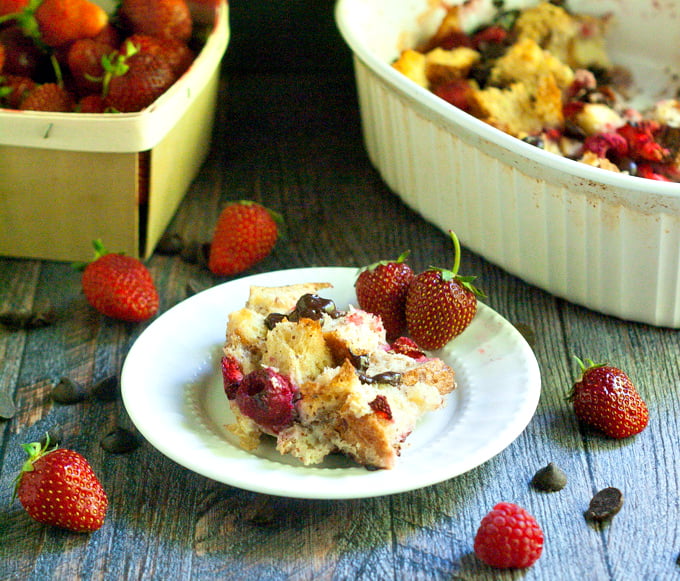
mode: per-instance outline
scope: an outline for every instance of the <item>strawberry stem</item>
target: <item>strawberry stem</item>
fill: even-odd
[[[457,236],[452,229],[449,233],[454,245],[454,262],[453,266],[451,270],[451,276],[454,277],[457,275],[460,265],[460,261],[461,249],[459,240]]]
[[[125,44],[124,53],[118,51],[114,51],[110,54],[102,56],[101,61],[102,68],[104,69],[104,74],[102,78],[102,98],[108,95],[110,83],[112,78],[125,75],[129,69],[128,59],[138,53],[140,48],[128,39]]]
[[[589,369],[596,367],[601,367],[605,364],[597,364],[591,359],[586,359],[585,362],[575,355],[574,358],[578,364],[582,373],[584,373]]]
[[[104,256],[108,253],[101,239],[93,240],[93,245],[95,252],[94,261]]]
[[[13,20],[21,29],[25,36],[33,40],[36,46],[44,52],[48,52],[49,47],[43,42],[39,24],[35,16],[36,12],[44,0],[30,0],[26,6],[18,12],[11,13],[0,16],[0,24]]]
[[[486,298],[486,294],[471,283],[478,277],[474,276],[462,276],[458,274],[461,257],[461,248],[459,240],[456,234],[452,230],[448,230],[454,246],[454,258],[453,267],[449,270],[432,266],[431,269],[439,271],[441,277],[443,281],[448,281],[455,280],[463,287],[471,292],[479,298]]]
[[[92,242],[95,251],[94,256],[92,261],[88,262],[75,262],[71,264],[72,268],[78,271],[84,271],[87,266],[92,262],[93,262],[109,253],[106,249],[101,239],[97,239]]]
[[[26,472],[33,470],[33,463],[41,456],[43,451],[47,445],[46,442],[45,447],[39,442],[34,442],[27,444],[23,444],[22,446],[28,457],[22,466],[21,472]]]
[[[62,71],[61,66],[55,54],[51,52],[50,57],[50,61],[52,65],[55,75],[56,82],[58,86],[63,88],[64,84]]]

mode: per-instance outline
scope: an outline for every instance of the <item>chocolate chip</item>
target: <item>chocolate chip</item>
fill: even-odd
[[[364,372],[359,372],[357,375],[361,383],[368,384],[388,384],[396,387],[400,385],[402,381],[402,374],[398,372],[387,371],[387,372],[380,373],[372,376],[367,376]]]
[[[79,383],[67,377],[62,377],[59,381],[53,388],[50,395],[51,395],[52,400],[58,403],[67,405],[82,402],[87,398],[87,390]]]
[[[8,394],[0,391],[0,419],[7,420],[12,418],[16,413],[16,406],[14,402],[12,397]]]
[[[350,362],[356,370],[363,374],[368,369],[369,363],[369,359],[368,354],[363,353],[361,354],[354,354],[350,349],[349,354],[349,358]]]
[[[11,309],[0,311],[0,324],[11,330],[19,330],[23,329],[28,330],[44,327],[50,325],[56,320],[56,316],[48,301],[44,300],[32,310],[11,310]]]
[[[558,491],[564,488],[567,483],[567,476],[561,469],[551,462],[544,467],[538,470],[533,477],[531,483],[534,488],[541,491],[550,492]]]
[[[115,376],[110,376],[94,385],[92,389],[92,395],[97,399],[101,401],[115,401],[119,395],[119,389],[118,378]]]
[[[287,316],[281,313],[269,313],[265,319],[265,325],[268,330],[273,330],[276,325],[281,322],[287,319]]]
[[[100,445],[105,451],[116,454],[128,453],[134,450],[140,446],[141,442],[140,438],[137,435],[126,429],[121,427],[117,427],[110,432],[101,440]]]
[[[623,495],[621,491],[614,487],[607,487],[594,495],[590,502],[589,507],[585,514],[585,519],[600,522],[609,519],[619,512],[623,504]]]
[[[181,253],[184,247],[184,239],[177,233],[165,233],[160,239],[156,247],[156,251],[160,254],[170,256],[177,255]]]

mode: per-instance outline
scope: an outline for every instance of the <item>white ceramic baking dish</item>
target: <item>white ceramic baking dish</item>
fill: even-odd
[[[658,326],[680,327],[680,184],[654,181],[607,171],[554,155],[514,138],[457,109],[416,84],[389,66],[403,48],[412,47],[433,33],[442,16],[442,2],[427,0],[338,0],[335,17],[342,36],[353,51],[357,85],[365,142],[369,157],[389,187],[428,220],[444,230],[454,229],[467,247],[515,275],[555,295],[603,313]],[[608,36],[608,51],[614,63],[630,68],[637,88],[635,105],[677,95],[680,63],[672,49],[680,35],[680,2],[649,3],[637,0],[588,1],[574,0],[567,5],[577,13],[613,13],[614,17]],[[531,1],[506,2],[507,8],[534,5]],[[492,0],[475,0],[481,12]]]

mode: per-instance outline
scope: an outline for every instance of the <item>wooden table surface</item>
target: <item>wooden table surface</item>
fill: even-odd
[[[61,377],[70,377],[89,387],[119,372],[131,345],[149,324],[129,324],[106,319],[89,307],[80,291],[79,274],[66,263],[0,258],[0,310],[28,308],[49,299],[58,317],[52,325],[27,331],[0,327],[0,392],[14,400],[16,415],[0,422],[0,579],[116,579],[411,580],[450,579],[623,580],[680,578],[680,517],[678,504],[680,337],[677,332],[614,319],[565,302],[527,284],[464,249],[462,271],[474,275],[489,296],[484,302],[528,335],[540,367],[543,391],[535,415],[521,435],[497,456],[462,475],[419,490],[368,499],[308,500],[265,495],[235,488],[199,475],[168,459],[147,442],[129,454],[111,454],[100,447],[102,437],[117,426],[135,430],[120,398],[108,402],[91,399],[75,405],[58,405],[49,398],[52,385]],[[265,50],[244,26],[257,18],[235,1],[232,22],[245,24],[226,57],[212,151],[167,231],[197,242],[208,240],[220,208],[231,199],[256,199],[285,215],[289,233],[268,258],[244,274],[308,266],[360,266],[410,249],[413,268],[450,264],[450,239],[407,207],[385,186],[365,155],[349,59],[332,27],[331,2],[313,3],[318,20],[304,43],[295,43],[296,25],[288,23],[269,45],[289,51]],[[23,459],[22,443],[40,439],[48,429],[60,431],[63,446],[74,448],[88,457],[109,495],[110,507],[104,527],[92,534],[74,534],[32,522],[12,496],[13,482]],[[650,426],[639,436],[616,442],[578,425],[565,396],[576,373],[573,355],[609,361],[628,371],[651,408]],[[527,571],[496,571],[481,563],[471,549],[480,518],[498,501],[518,502],[536,517],[545,532],[545,550],[539,561]],[[187,296],[187,286],[210,286],[228,281],[212,275],[202,266],[156,252],[148,263],[161,294],[161,314]],[[607,525],[590,525],[582,516],[593,493],[609,485],[623,490],[624,507]],[[552,460],[568,474],[567,488],[555,493],[536,492],[529,483],[535,471]],[[275,33],[279,14],[264,29],[264,38]]]

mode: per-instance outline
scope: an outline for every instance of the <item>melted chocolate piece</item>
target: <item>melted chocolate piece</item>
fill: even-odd
[[[371,376],[368,376],[361,372],[357,374],[362,383],[366,384],[385,383],[396,387],[401,384],[402,378],[401,373],[388,371]]]
[[[362,373],[366,371],[368,367],[369,363],[369,359],[367,354],[356,355],[350,351],[350,355],[349,359],[354,368],[358,371]]]
[[[269,313],[265,319],[265,325],[269,331],[271,330],[280,322],[287,319],[286,315],[279,313]]]
[[[288,316],[289,320],[296,322],[301,318],[306,318],[314,320],[318,320],[322,318],[324,314],[328,314],[332,318],[338,318],[344,315],[344,312],[338,311],[335,304],[332,300],[323,298],[315,294],[304,294],[299,298],[295,308]]]
[[[308,293],[301,296],[298,300],[294,309],[287,315],[279,313],[270,313],[265,320],[265,324],[270,331],[280,322],[284,320],[288,320],[292,322],[299,322],[300,319],[305,318],[313,320],[322,320],[324,313],[335,319],[345,315],[346,313],[337,309],[335,304],[332,300],[323,298],[315,294]]]

